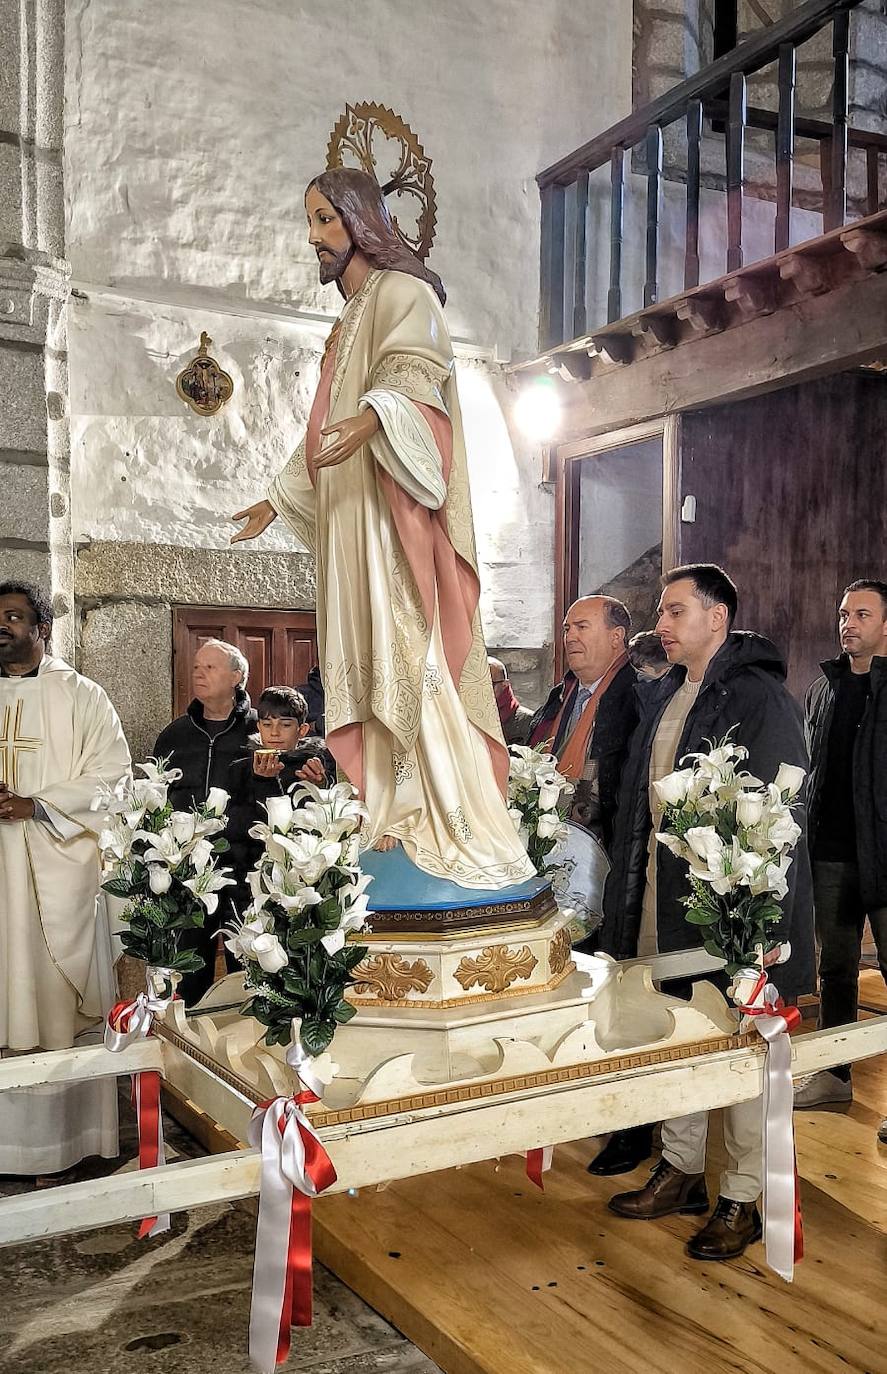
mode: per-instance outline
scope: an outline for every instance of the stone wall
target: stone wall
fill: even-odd
[[[68,270],[65,256],[61,142],[65,16],[63,0],[4,0],[0,5],[0,397],[0,480],[5,498],[0,506],[0,578],[24,578],[41,584],[52,596],[56,619],[53,642],[56,652],[70,655],[73,647],[73,562],[70,504],[66,322]]]

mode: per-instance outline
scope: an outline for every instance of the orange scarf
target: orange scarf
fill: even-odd
[[[583,775],[589,742],[600,701],[616,675],[628,661],[628,654],[623,651],[611,663],[586,704],[577,724],[564,745],[558,761],[558,771],[572,781],[578,781]],[[567,705],[566,701],[557,716],[548,743],[549,748],[556,737],[562,716]]]

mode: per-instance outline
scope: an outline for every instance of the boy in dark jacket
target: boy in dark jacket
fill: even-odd
[[[249,834],[250,827],[266,819],[265,803],[270,796],[281,796],[306,781],[322,787],[334,785],[336,778],[336,764],[321,738],[308,735],[307,704],[302,694],[290,686],[271,686],[262,693],[257,703],[258,735],[248,741],[249,753],[230,764],[228,790],[230,794],[229,819],[226,833],[231,846],[227,859],[238,882],[232,898],[240,913],[251,899],[246,876],[262,854],[262,842]]]

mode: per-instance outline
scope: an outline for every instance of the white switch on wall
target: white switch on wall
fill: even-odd
[[[681,509],[681,521],[685,523],[694,523],[696,518],[696,499],[694,495],[687,495],[683,501]]]

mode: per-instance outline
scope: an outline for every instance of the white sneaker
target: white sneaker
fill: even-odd
[[[830,1071],[825,1070],[797,1079],[794,1084],[794,1109],[810,1109],[829,1104],[848,1103],[852,1101],[852,1083],[848,1080],[843,1080]]]

